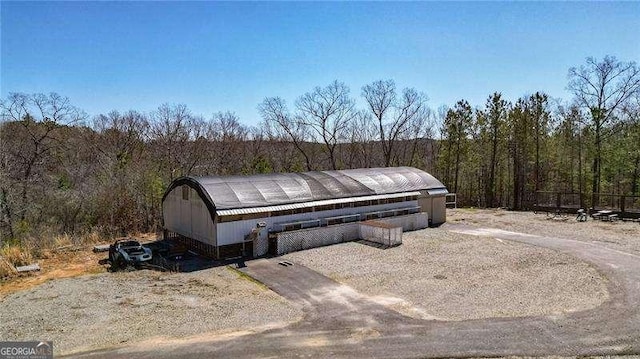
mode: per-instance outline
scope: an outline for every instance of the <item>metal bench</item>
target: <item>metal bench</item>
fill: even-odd
[[[613,211],[609,210],[602,210],[597,212],[592,215],[593,218],[596,219],[603,221],[607,221],[611,222],[619,220],[619,217],[617,213],[613,213]]]
[[[576,220],[580,222],[586,222],[587,220],[587,215],[584,209],[580,208],[577,212]]]

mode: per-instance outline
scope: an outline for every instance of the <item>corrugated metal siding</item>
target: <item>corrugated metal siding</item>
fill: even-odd
[[[370,225],[366,223],[360,223],[360,238],[366,240],[381,244],[389,247],[398,245],[402,244],[402,239],[403,227],[395,227],[385,228],[378,226]]]
[[[416,191],[414,192],[408,192],[392,194],[375,195],[371,196],[354,197],[333,199],[329,200],[315,201],[282,205],[262,207],[244,208],[220,210],[217,210],[217,216],[223,216],[236,215],[277,211],[311,207],[335,204],[350,203],[361,201],[386,199],[407,197],[408,196],[417,196],[421,193]]]
[[[446,201],[445,196],[436,196],[438,197],[433,197],[432,202],[432,213],[430,214],[432,219],[432,224],[440,224],[446,222]]]
[[[394,168],[370,168],[333,171],[319,171],[299,173],[267,174],[263,175],[241,176],[199,177],[189,179],[198,183],[209,196],[217,209],[229,209],[268,206],[341,198],[414,191],[432,189],[443,189],[444,185],[428,173],[412,167],[396,167]]]
[[[414,214],[408,215],[381,219],[377,219],[376,221],[385,223],[394,226],[398,227],[402,227],[403,231],[409,231],[423,229],[428,227],[428,217],[427,213],[416,213]]]
[[[359,239],[363,237],[361,232],[362,228],[366,224],[362,222],[353,223],[284,232],[277,234],[277,255],[328,245],[351,241]],[[428,225],[427,216],[423,213],[417,213],[408,215],[390,218],[376,220],[376,222],[382,222],[390,225],[394,227],[387,234],[386,240],[391,246],[400,244],[402,241],[402,230],[412,230],[424,228]]]
[[[215,246],[215,236],[214,225],[209,212],[204,202],[193,189],[189,188],[189,200],[182,200],[182,187],[176,187],[168,194],[163,203],[163,215],[166,229],[192,239],[196,239]]]
[[[371,206],[347,208],[317,212],[304,213],[282,216],[220,223],[217,224],[217,235],[218,245],[225,245],[229,244],[240,243],[244,240],[244,236],[251,232],[258,222],[265,222],[268,231],[272,230],[275,223],[287,223],[315,219],[339,216],[353,214],[359,214],[387,210],[404,208],[418,205],[418,201],[407,201],[401,202]]]

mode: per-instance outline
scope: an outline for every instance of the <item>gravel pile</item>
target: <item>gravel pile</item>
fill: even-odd
[[[11,294],[0,302],[0,340],[53,340],[56,354],[66,353],[137,341],[157,336],[170,337],[181,337],[199,333],[238,330],[299,320],[302,311],[266,288],[240,277],[236,272],[226,267],[219,267],[191,273],[170,274],[145,270],[132,272],[108,273],[51,281],[29,290]]]
[[[506,317],[559,314],[596,307],[608,298],[605,279],[591,266],[570,256],[547,249],[508,241],[501,241],[491,238],[462,235],[449,232],[442,228],[432,228],[403,234],[403,245],[384,250],[353,242],[288,254],[285,258],[309,267],[337,280],[404,314],[425,319],[460,320],[495,317]]]
[[[551,219],[543,213],[537,214],[530,212],[518,212],[495,209],[447,209],[447,222],[452,223],[460,223],[483,227],[489,227],[518,232],[557,237],[597,243],[615,249],[640,254],[640,224],[636,222],[627,222],[623,221],[609,222],[598,221],[589,219],[586,223],[576,221],[575,216],[570,215],[562,219]]]

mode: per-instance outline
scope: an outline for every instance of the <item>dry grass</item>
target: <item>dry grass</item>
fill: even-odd
[[[108,266],[99,264],[99,260],[105,257],[105,253],[94,253],[88,250],[83,251],[58,253],[52,252],[48,258],[42,258],[36,261],[42,269],[37,273],[15,275],[11,278],[0,281],[0,299],[12,293],[30,288],[51,280],[78,276],[82,275],[106,272]]]
[[[0,278],[10,277],[13,276],[17,273],[13,265],[3,257],[0,257]]]
[[[15,266],[27,265],[32,263],[33,257],[30,251],[21,246],[17,245],[8,245],[0,248],[0,257],[2,257],[9,263]]]
[[[53,236],[39,240],[32,238],[24,239],[22,246],[12,245],[0,249],[0,298],[5,297],[9,294],[36,286],[53,279],[73,277],[88,274],[106,272],[107,266],[99,264],[100,260],[106,258],[106,253],[92,253],[92,245],[110,243],[113,239],[105,239],[96,232],[91,232],[82,235],[72,236],[66,234]],[[42,269],[38,272],[18,274],[13,266],[26,265],[33,263],[38,263]],[[155,239],[155,235],[149,234],[141,237],[149,239]]]

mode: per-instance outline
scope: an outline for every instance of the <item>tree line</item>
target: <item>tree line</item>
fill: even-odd
[[[195,114],[183,104],[163,104],[151,113],[114,111],[90,117],[62,95],[11,93],[0,104],[0,240],[9,241],[61,233],[80,233],[96,230],[106,235],[122,235],[132,232],[157,230],[161,224],[161,201],[166,186],[179,176],[247,174],[404,165],[422,168],[440,178],[451,192],[457,193],[460,205],[487,207],[531,208],[538,190],[554,190],[590,194],[602,192],[639,195],[640,157],[640,71],[634,62],[624,62],[608,56],[601,60],[589,58],[584,65],[569,70],[568,87],[575,97],[566,103],[541,92],[510,101],[498,92],[490,95],[484,105],[475,107],[466,100],[433,111],[428,105],[428,96],[414,88],[398,88],[393,80],[380,80],[364,85],[356,96],[339,80],[300,95],[291,105],[279,97],[267,97],[257,106],[262,120],[257,126],[247,126],[232,112],[218,112],[209,117]]]

